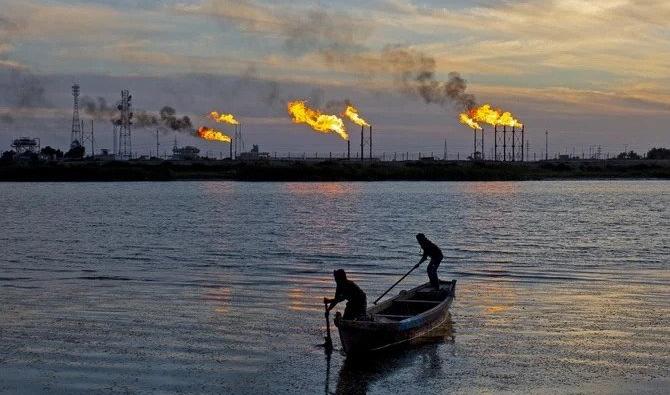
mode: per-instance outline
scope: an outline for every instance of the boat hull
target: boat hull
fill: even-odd
[[[370,321],[347,321],[336,318],[335,323],[338,328],[343,350],[348,354],[361,354],[375,352],[406,344],[412,340],[423,336],[442,325],[448,320],[449,314],[448,309],[453,299],[455,292],[455,279],[451,282],[442,282],[451,286],[449,294],[439,304],[425,312],[409,318],[395,322],[381,322],[377,319]],[[368,309],[368,315],[374,317],[382,310],[396,299],[403,295],[402,293],[381,305]],[[413,290],[404,292],[411,292],[421,287],[417,287]]]

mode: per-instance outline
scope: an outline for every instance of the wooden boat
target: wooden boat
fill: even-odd
[[[440,289],[435,289],[428,283],[416,287],[408,291],[403,290],[396,296],[368,309],[365,318],[354,320],[342,320],[340,313],[336,315],[334,322],[338,328],[343,350],[348,354],[368,353],[382,350],[405,343],[422,336],[445,323],[448,317],[448,309],[455,295],[456,280],[450,281],[440,281]]]

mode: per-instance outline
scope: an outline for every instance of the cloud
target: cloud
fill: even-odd
[[[534,72],[561,69],[600,70],[620,76],[661,77],[670,71],[670,53],[666,50],[670,45],[670,37],[667,33],[667,21],[670,17],[670,3],[663,0],[603,0],[596,2],[565,0],[502,2],[486,6],[477,6],[458,9],[417,7],[410,1],[394,0],[387,3],[386,9],[375,14],[385,30],[400,29],[411,35],[427,35],[431,41],[428,45],[440,45],[449,50],[453,62],[470,67],[473,72],[495,74],[508,72],[514,68]],[[454,38],[443,44],[434,38],[447,33]],[[489,64],[501,65],[489,68]]]
[[[225,25],[232,24],[242,32],[269,35],[281,38],[284,49],[295,54],[302,54],[313,51],[322,52],[331,50],[348,51],[363,49],[360,45],[370,32],[370,25],[366,19],[330,9],[269,5],[250,0],[209,0],[198,4],[178,5],[173,10],[178,13],[210,17]]]
[[[232,23],[243,31],[275,36],[282,39],[285,51],[291,56],[300,55],[303,60],[316,60],[311,69],[322,66],[367,79],[390,78],[387,85],[408,96],[420,98],[425,102],[442,105],[453,104],[462,109],[472,107],[475,102],[474,97],[466,92],[466,81],[457,73],[450,73],[446,81],[439,80],[436,71],[436,62],[432,54],[404,45],[387,45],[380,49],[368,47],[367,39],[372,27],[368,20],[352,14],[323,8],[304,9],[281,8],[252,1],[210,0],[200,4],[177,7],[177,12],[215,17],[223,23]]]
[[[624,87],[617,91],[606,91],[557,87],[532,88],[524,87],[490,86],[478,86],[476,90],[479,95],[497,103],[508,103],[505,107],[513,111],[517,108],[525,108],[527,114],[535,113],[540,114],[557,113],[605,116],[612,115],[646,116],[657,115],[670,115],[670,91],[661,96],[657,91],[648,92],[644,88]]]

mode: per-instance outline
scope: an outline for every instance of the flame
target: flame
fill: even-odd
[[[479,126],[478,122],[482,122],[494,126],[501,126],[520,127],[524,125],[509,112],[493,107],[489,104],[484,104],[482,106],[470,109],[465,113],[460,113],[460,122],[465,124],[473,128],[481,129]]]
[[[465,113],[461,113],[460,116],[460,122],[466,125],[467,125],[473,129],[477,129],[479,130],[483,129],[478,125],[480,124],[477,123]]]
[[[368,122],[359,116],[358,109],[351,105],[347,105],[347,106],[343,114],[343,116],[345,116],[350,120],[356,124],[360,126],[370,126]]]
[[[292,101],[288,103],[287,108],[288,112],[292,117],[293,122],[297,124],[304,123],[310,126],[316,131],[324,133],[332,132],[338,134],[343,140],[348,140],[349,136],[346,130],[344,123],[342,119],[334,115],[321,114],[318,110],[311,109],[306,105],[305,101]]]
[[[209,117],[210,118],[217,122],[222,123],[234,124],[235,125],[239,124],[239,122],[235,119],[233,114],[225,114],[221,113],[221,114],[215,111],[211,111],[213,112],[210,112]]]
[[[226,142],[230,143],[232,141],[230,137],[215,129],[202,126],[197,131],[197,135],[205,140],[216,141]]]

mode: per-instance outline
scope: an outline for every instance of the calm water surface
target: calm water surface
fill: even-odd
[[[659,181],[566,181],[558,182],[432,183],[253,183],[220,182],[118,183],[0,183],[0,392],[103,393],[107,392],[230,393],[400,393],[545,392],[665,393],[670,385],[670,182]],[[388,355],[385,359],[361,364],[334,353],[329,362],[316,344],[321,343],[325,328],[321,299],[334,293],[331,270],[344,267],[373,300],[421,257],[413,235],[422,231],[444,249],[441,277],[458,279],[457,296],[451,308],[451,321],[441,338]],[[425,282],[425,265],[403,281],[406,288]]]

